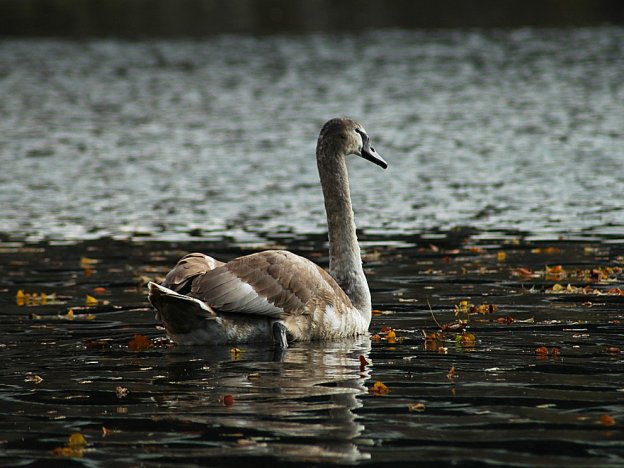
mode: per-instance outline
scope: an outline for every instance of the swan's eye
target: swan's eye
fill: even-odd
[[[373,152],[375,152],[374,146],[373,148],[371,145],[370,150]]]

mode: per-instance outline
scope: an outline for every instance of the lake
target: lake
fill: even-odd
[[[393,466],[409,463],[473,466],[621,466],[624,462],[624,360],[622,356],[624,307],[624,214],[622,204],[624,145],[624,28],[413,31],[381,30],[359,35],[221,36],[198,40],[79,41],[28,39],[0,41],[0,261],[0,464],[11,466],[239,466],[316,464]],[[361,120],[389,167],[386,171],[354,158],[349,164],[353,199],[374,310],[370,336],[338,343],[298,343],[281,353],[270,346],[175,347],[167,340],[146,299],[146,281],[161,279],[182,254],[197,250],[225,260],[267,248],[287,248],[327,267],[326,226],[313,149],[322,122],[339,114]]]

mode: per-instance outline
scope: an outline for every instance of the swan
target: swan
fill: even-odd
[[[162,322],[169,337],[179,345],[213,345],[227,343],[274,341],[279,348],[287,348],[290,341],[333,340],[367,333],[371,318],[371,296],[363,269],[349,189],[346,156],[357,155],[385,169],[388,163],[371,146],[369,137],[362,125],[348,118],[334,118],[324,124],[317,139],[316,157],[327,218],[329,245],[329,273],[308,259],[284,250],[268,250],[239,257],[224,263],[201,253],[192,253],[184,256],[166,276],[162,285],[150,281],[148,299],[156,311],[156,318]]]

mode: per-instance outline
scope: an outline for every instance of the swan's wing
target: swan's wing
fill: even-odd
[[[183,257],[176,265],[166,276],[162,286],[183,294],[190,290],[190,286],[189,281],[207,272],[225,264],[206,255],[199,253],[192,253]]]
[[[287,251],[270,250],[254,254],[240,257],[197,278],[193,282],[190,295],[202,300],[215,310],[222,312],[253,314],[277,318],[283,318],[288,315],[310,311],[310,306],[323,307],[339,302],[350,305],[350,300],[329,274],[309,260]]]

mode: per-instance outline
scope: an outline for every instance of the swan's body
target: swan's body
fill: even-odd
[[[342,338],[367,332],[371,317],[371,296],[363,270],[349,191],[346,155],[356,154],[385,168],[387,164],[370,145],[368,137],[361,125],[349,119],[332,119],[324,125],[318,139],[316,157],[325,203],[328,224],[330,259],[330,273],[305,258],[284,250],[269,250],[237,258],[225,264],[200,253],[190,254],[182,258],[161,284],[149,283],[149,298],[171,339],[180,344],[212,344],[275,340],[283,348],[290,341],[322,340]]]

